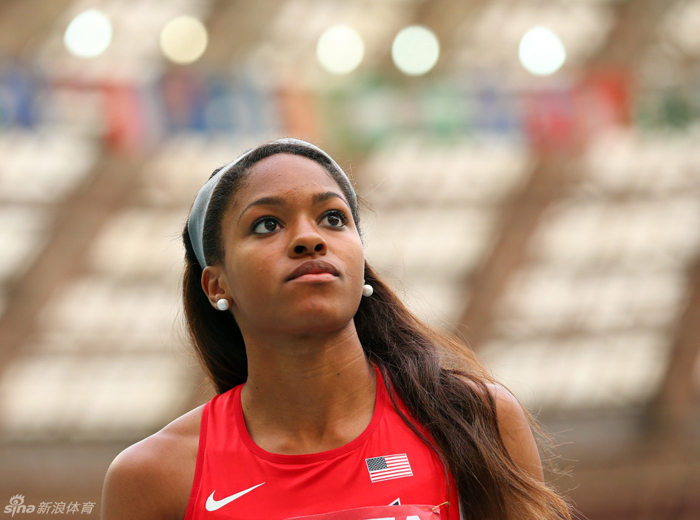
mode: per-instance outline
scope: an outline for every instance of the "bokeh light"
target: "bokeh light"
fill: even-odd
[[[351,27],[342,25],[331,27],[323,32],[318,41],[316,52],[318,61],[325,70],[332,74],[341,75],[350,73],[358,67],[364,56],[364,44],[362,39],[356,30]]]
[[[425,27],[417,25],[413,25],[405,28],[400,31],[395,38],[392,47],[392,58],[395,64],[404,74],[416,76],[425,74],[433,68],[439,57],[440,49],[438,40],[435,34],[429,29]]]
[[[198,60],[206,50],[208,42],[208,36],[207,31],[202,22],[197,18],[190,16],[180,16],[168,22],[161,32],[160,37],[160,43],[163,54],[171,61],[178,64],[189,64]]]
[[[81,58],[93,58],[99,56],[107,49],[111,42],[113,33],[111,22],[107,16],[99,10],[94,9],[90,9],[80,13],[71,21],[66,30],[64,36],[64,43],[71,54]]]
[[[558,71],[562,66],[566,59],[566,50],[561,40],[553,31],[541,26],[536,26],[527,31],[521,40],[519,48],[519,56],[521,63],[526,70],[535,75],[550,75]]]

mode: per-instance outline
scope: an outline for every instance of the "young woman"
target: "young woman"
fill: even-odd
[[[183,293],[187,320],[194,345],[219,394],[208,403],[180,417],[161,431],[125,450],[112,464],[105,479],[102,519],[280,519],[357,520],[398,518],[402,520],[571,518],[566,501],[545,485],[538,451],[526,414],[511,393],[494,384],[467,348],[418,321],[364,261],[356,195],[344,171],[322,150],[302,140],[284,139],[255,148],[215,172],[198,194],[183,233],[186,255]],[[439,249],[426,247],[426,254],[440,254]]]

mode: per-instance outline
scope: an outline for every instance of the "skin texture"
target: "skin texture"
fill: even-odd
[[[241,395],[245,422],[252,438],[262,448],[272,453],[297,454],[319,452],[342,446],[359,436],[369,423],[373,414],[376,385],[374,370],[366,360],[352,320],[362,296],[364,254],[360,238],[341,190],[322,166],[307,158],[279,153],[258,162],[223,218],[224,262],[205,268],[201,283],[213,307],[219,299],[227,298],[245,340],[250,373]],[[103,493],[102,516],[103,520],[184,519],[194,475],[202,406],[121,453],[109,467]],[[524,412],[514,397],[501,387],[492,386],[502,437],[514,461],[538,479],[543,478],[538,452]],[[319,259],[333,265],[338,275],[313,275],[289,280],[290,273],[305,262]]]
[[[544,481],[543,470],[536,443],[523,408],[514,396],[504,388],[496,385],[487,385],[496,401],[498,423],[502,438],[510,455],[515,463],[526,471],[537,480]]]

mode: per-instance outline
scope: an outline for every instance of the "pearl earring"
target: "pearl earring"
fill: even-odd
[[[371,285],[367,284],[364,284],[362,290],[362,295],[366,297],[368,297],[372,295],[373,293],[373,288]]]
[[[219,310],[223,311],[228,310],[230,305],[227,299],[222,298],[217,301],[216,305]]]

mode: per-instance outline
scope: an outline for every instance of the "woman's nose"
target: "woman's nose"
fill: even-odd
[[[307,229],[297,234],[291,242],[289,246],[289,252],[290,256],[299,256],[317,254],[325,254],[327,248],[327,244],[321,235],[314,230]]]

